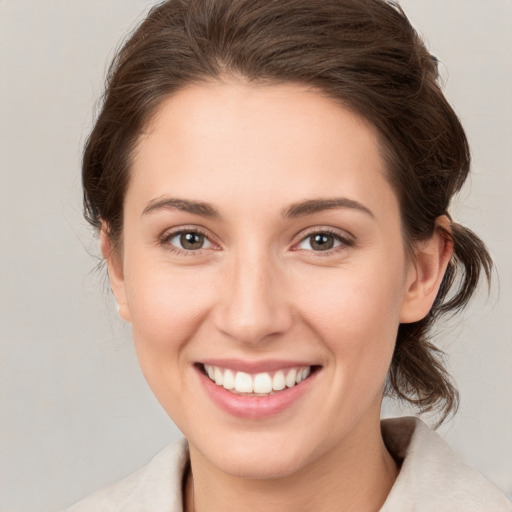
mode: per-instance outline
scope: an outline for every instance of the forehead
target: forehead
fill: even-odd
[[[197,197],[212,202],[228,199],[234,204],[238,197],[249,202],[253,200],[272,206],[310,197],[349,196],[355,200],[380,201],[382,207],[395,207],[396,199],[385,177],[386,171],[376,131],[366,120],[323,95],[300,85],[288,84],[264,86],[241,83],[190,85],[164,101],[140,138],[134,158],[128,195],[140,201],[139,208],[144,208],[144,202],[164,194]]]

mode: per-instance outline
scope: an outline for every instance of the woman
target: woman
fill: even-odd
[[[84,151],[83,176],[86,217],[99,231],[112,289],[122,318],[131,323],[140,364],[152,391],[187,439],[169,447],[141,471],[77,504],[72,510],[186,510],[361,510],[511,510],[510,504],[496,488],[458,460],[440,438],[417,419],[379,420],[380,406],[385,392],[416,404],[421,411],[439,410],[441,420],[457,409],[457,393],[427,336],[435,318],[465,306],[483,273],[489,278],[492,264],[484,245],[471,231],[451,221],[448,206],[469,172],[469,152],[464,130],[437,86],[437,61],[427,51],[397,5],[379,0],[192,0],[171,0],[154,8],[120,51],[111,68],[103,107]]]

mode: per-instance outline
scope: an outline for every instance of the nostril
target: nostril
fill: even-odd
[[[255,300],[252,304],[235,303],[228,307],[219,308],[215,317],[215,325],[217,329],[234,340],[244,343],[252,344],[256,344],[270,340],[289,331],[292,325],[292,316],[291,312],[286,311],[284,306],[282,307],[275,305],[271,307],[258,305]]]

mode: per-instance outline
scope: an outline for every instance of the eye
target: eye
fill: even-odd
[[[169,234],[164,238],[163,242],[170,245],[177,250],[186,251],[197,251],[202,249],[209,248],[213,245],[207,237],[201,232],[193,230],[187,230]]]
[[[343,237],[339,234],[327,231],[318,231],[310,234],[301,240],[301,242],[296,246],[298,249],[319,252],[324,252],[344,246],[352,246],[354,241]]]

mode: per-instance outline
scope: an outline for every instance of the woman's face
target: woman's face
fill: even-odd
[[[215,468],[233,475],[262,478],[289,475],[334,454],[350,450],[377,429],[383,388],[394,347],[397,329],[407,303],[414,270],[405,253],[397,198],[388,181],[374,130],[364,120],[326,98],[299,85],[255,86],[240,83],[189,86],[165,101],[145,131],[135,151],[131,179],[125,200],[122,255],[110,259],[111,280],[124,318],[132,323],[137,352],[145,377],[160,402],[190,442],[192,456]]]

